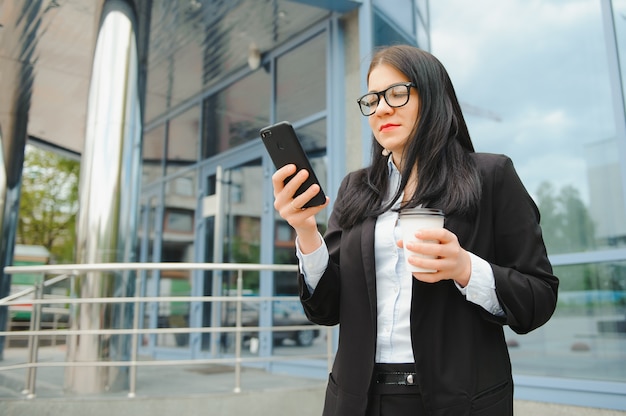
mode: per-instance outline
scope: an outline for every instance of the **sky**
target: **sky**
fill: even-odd
[[[584,202],[589,202],[588,166],[594,163],[592,149],[602,147],[610,154],[617,154],[615,121],[609,77],[609,68],[600,0],[476,0],[469,2],[462,0],[437,0],[430,2],[431,32],[431,52],[442,61],[448,71],[464,109],[466,120],[477,151],[506,154],[511,157],[522,180],[533,197],[542,181],[549,179],[557,189],[570,185],[578,189]],[[621,38],[626,37],[626,0],[615,0]]]

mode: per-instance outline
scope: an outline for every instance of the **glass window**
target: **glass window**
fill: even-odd
[[[206,99],[203,104],[204,123],[203,130],[203,147],[202,152],[204,159],[259,137],[259,130],[269,124],[270,116],[270,109],[269,104],[271,97],[270,93],[271,89],[270,75],[262,66],[260,69],[218,93]]]
[[[420,22],[417,29],[417,46],[423,49],[428,50],[430,49],[430,35],[427,29],[428,29],[425,25]]]
[[[507,328],[506,336],[515,372],[531,375],[623,382],[626,380],[626,339],[623,335],[626,330],[626,321],[624,317],[626,302],[626,262],[614,262],[555,267],[556,274],[567,278],[562,279],[557,309],[552,319],[542,327],[526,335],[517,335]]]
[[[414,40],[415,36],[413,34],[404,32],[396,23],[391,20],[384,14],[377,10],[374,13],[373,23],[374,29],[374,42],[375,46],[384,46],[398,44],[415,44]]]
[[[507,2],[506,8],[496,1],[486,1],[471,6],[458,2],[431,2],[431,15],[433,26],[433,52],[446,65],[456,89],[476,148],[480,151],[503,153],[511,156],[524,183],[542,211],[542,227],[555,231],[548,233],[548,249],[551,254],[595,249],[624,244],[618,242],[626,232],[623,198],[613,192],[623,188],[615,129],[600,6],[592,0],[572,4],[548,0],[535,10],[522,1]],[[495,17],[485,20],[480,32],[470,30],[477,20],[485,16],[487,10]],[[572,232],[573,226],[584,230],[574,243],[563,235]],[[449,10],[458,10],[464,13],[450,13]]]
[[[199,106],[194,106],[169,121],[169,132],[167,142],[166,176],[178,171],[182,167],[188,166],[197,162],[198,160],[200,112]]]
[[[448,69],[465,115],[477,151],[506,154],[511,157],[523,182],[540,209],[543,232],[549,255],[558,266],[554,271],[561,280],[558,309],[546,326],[521,337],[507,330],[515,373],[626,382],[624,355],[626,351],[624,261],[608,263],[602,255],[612,251],[613,258],[622,258],[619,249],[626,246],[626,214],[623,171],[626,159],[617,135],[611,91],[619,86],[611,85],[600,2],[590,0],[567,2],[552,0],[531,4],[522,0],[509,1],[485,0],[469,3],[457,0],[431,2],[432,51]],[[580,252],[586,252],[591,264],[566,264],[577,259]],[[620,12],[616,10],[615,19],[622,19]],[[613,331],[622,327],[621,336]]]
[[[293,122],[326,110],[326,47],[327,37],[325,32],[277,59],[276,66],[276,121],[286,120]],[[327,180],[326,133],[327,127],[326,118],[296,128],[296,133],[322,186],[326,188]],[[293,230],[275,213],[274,264],[296,264]],[[303,325],[309,323],[299,302],[295,301],[275,301],[272,306],[274,325]],[[275,331],[273,335],[274,343],[278,346],[284,342],[290,345],[308,346],[323,339],[317,329],[294,331]],[[292,272],[274,272],[274,295],[296,295],[298,291]],[[317,225],[323,234],[326,227],[326,211],[315,217],[321,222]],[[278,355],[290,354],[289,352],[276,347],[273,354]]]
[[[430,16],[428,4],[428,0],[418,0],[416,4],[416,22],[417,42],[417,46],[430,51]]]
[[[194,215],[194,211],[188,210],[173,209],[165,211],[164,230],[166,232],[173,232],[186,233],[190,234],[193,233]]]
[[[321,151],[325,152],[326,148],[326,121],[325,119],[300,127],[297,129],[296,133],[306,153],[318,153]]]
[[[156,218],[162,213],[158,208],[161,202],[157,196],[151,195],[141,199],[141,209],[142,217],[139,223],[138,236],[142,240],[141,262],[160,262],[160,252],[161,220]],[[142,281],[141,290],[142,288],[141,296],[157,296],[159,292],[157,283],[159,278],[159,271],[140,271]],[[157,315],[158,307],[157,303],[145,303],[141,302],[140,306],[143,318],[141,325],[146,328],[157,324],[158,317]],[[152,334],[144,334],[142,340],[142,345],[153,345],[156,341],[156,335]]]
[[[209,70],[203,58],[204,46],[202,42],[204,35],[202,14],[197,11],[185,10],[183,3],[175,2],[152,2],[150,24],[150,56],[148,63],[145,108],[145,120],[149,122],[175,108],[202,89],[204,74]]]
[[[170,179],[165,183],[164,213],[162,225],[161,252],[159,262],[194,262],[194,235],[195,213],[197,201],[194,192],[189,193],[192,189],[196,189],[197,177],[197,171],[193,170]],[[161,296],[191,296],[191,271],[162,271],[160,275],[158,290]],[[158,309],[158,327],[188,327],[190,302],[159,302]],[[164,334],[157,337],[156,346],[177,347],[187,347],[189,343],[189,334]]]
[[[397,27],[399,31],[410,35],[415,33],[414,26],[414,20],[415,16],[414,9],[414,0],[374,0],[374,4],[378,10],[377,14],[380,14],[382,10],[389,21],[389,22],[393,22],[392,27]]]
[[[166,182],[165,187],[163,230],[162,244],[163,252],[160,261],[192,262],[194,258],[194,222],[197,200],[194,192],[189,193],[191,189],[196,189],[197,177],[197,171],[193,170],[188,172],[183,176],[174,177]]]
[[[160,125],[160,126],[144,133],[142,141],[143,150],[142,153],[143,160],[142,165],[142,185],[148,184],[161,178],[163,174],[164,146],[165,138],[165,129],[164,125]]]
[[[276,225],[276,245],[283,244],[287,244],[290,248],[294,238],[294,229],[285,222],[281,222]]]
[[[326,33],[324,32],[306,43],[278,58],[276,64],[276,120],[293,122],[302,118],[326,109]]]

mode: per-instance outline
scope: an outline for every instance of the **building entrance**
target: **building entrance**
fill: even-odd
[[[202,226],[198,238],[202,250],[199,254],[201,261],[219,263],[261,263],[261,256],[263,236],[262,229],[264,208],[270,201],[264,191],[264,181],[262,149],[258,146],[248,146],[247,151],[237,152],[237,157],[223,158],[206,166],[203,170]],[[226,296],[235,294],[237,271],[203,271],[198,278],[198,290],[200,295]],[[235,302],[207,302],[200,305],[198,318],[202,327],[226,327],[235,325]],[[213,356],[232,353],[234,349],[234,334],[227,333],[201,334],[201,350]],[[247,271],[243,273],[244,285],[244,294],[251,295],[258,294],[260,289],[260,271]],[[258,320],[258,308],[244,311],[245,318],[256,327]]]

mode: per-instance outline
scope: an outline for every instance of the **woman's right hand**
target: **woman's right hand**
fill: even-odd
[[[308,171],[302,169],[285,185],[284,180],[296,172],[296,166],[293,164],[289,164],[276,171],[272,177],[272,182],[274,190],[274,207],[279,214],[297,233],[300,250],[305,254],[312,252],[321,245],[318,235],[317,224],[315,215],[324,209],[328,205],[330,200],[326,196],[326,201],[323,205],[306,208],[301,208],[320,191],[320,187],[316,184],[312,185],[300,195],[296,197],[294,195],[298,188],[302,185],[309,175]]]

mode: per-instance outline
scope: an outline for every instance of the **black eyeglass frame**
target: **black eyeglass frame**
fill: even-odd
[[[415,84],[411,82],[403,82],[390,85],[389,87],[384,90],[376,92],[369,92],[363,95],[357,99],[357,103],[361,112],[364,116],[368,117],[372,115],[376,112],[378,105],[382,96],[388,105],[393,108],[397,108],[405,106],[409,102],[410,96],[410,88],[416,88]],[[387,98],[387,92],[394,88],[400,86],[405,86],[407,89],[407,101],[400,105],[394,105],[390,104]],[[370,95],[377,95],[377,100],[376,105],[373,105],[369,108],[373,110],[368,114],[365,113],[361,104],[361,102],[365,97]]]

